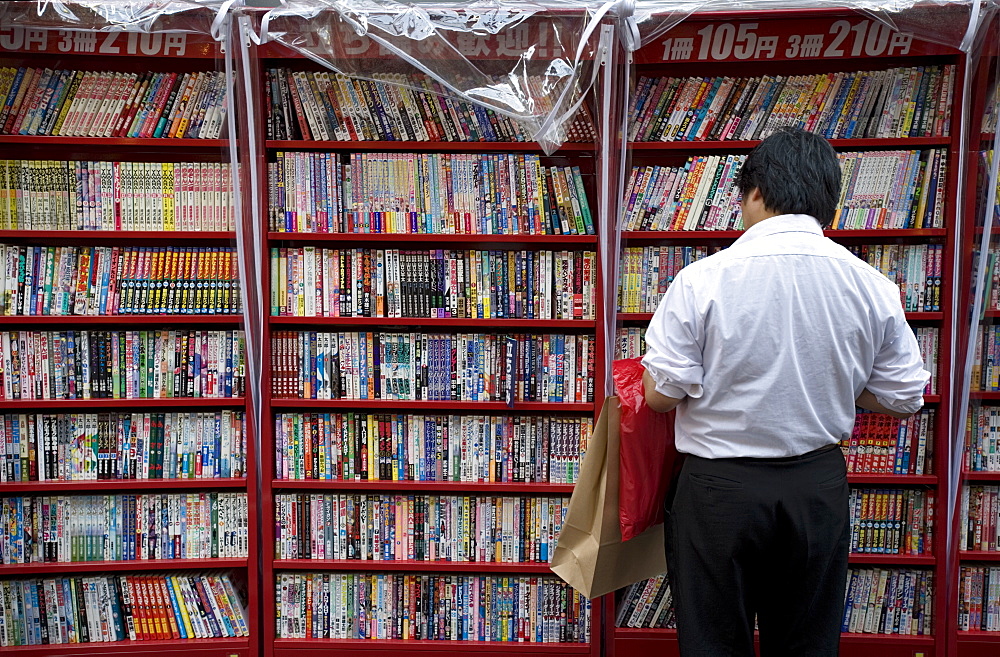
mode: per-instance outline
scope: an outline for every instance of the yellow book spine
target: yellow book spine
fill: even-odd
[[[181,616],[184,626],[187,638],[194,638],[194,632],[190,617],[186,604],[184,604],[184,597],[176,576],[168,576],[167,580],[179,602],[178,606],[181,612]]]

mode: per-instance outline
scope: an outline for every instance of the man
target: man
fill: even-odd
[[[647,403],[661,413],[676,407],[675,436],[677,450],[687,454],[666,519],[668,569],[676,607],[680,652],[683,657],[753,657],[756,616],[762,657],[821,657],[837,655],[844,608],[850,532],[846,467],[837,443],[851,435],[856,406],[904,419],[919,410],[929,374],[924,371],[917,342],[904,317],[897,285],[821,233],[833,219],[842,178],[836,153],[822,137],[787,127],[766,139],[750,153],[737,179],[746,231],[730,248],[685,267],[670,285],[647,330],[644,381]]]

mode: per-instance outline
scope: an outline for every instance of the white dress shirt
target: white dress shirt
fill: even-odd
[[[662,395],[684,399],[676,408],[675,437],[678,450],[707,458],[746,457],[769,458],[799,455],[850,437],[855,417],[855,400],[866,387],[884,407],[907,414],[920,410],[929,373],[925,371],[915,336],[905,320],[898,287],[872,267],[824,235],[816,219],[806,215],[783,215],[763,220],[747,230],[730,248],[691,264],[679,272],[663,297],[646,333],[648,350],[642,361]]]

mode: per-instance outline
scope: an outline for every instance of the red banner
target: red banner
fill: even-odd
[[[913,39],[910,35],[900,33],[878,21],[861,17],[822,17],[814,18],[774,20],[760,19],[737,21],[684,21],[637,53],[637,62],[644,64],[675,62],[699,62],[776,61],[953,54],[958,51],[943,46]]]
[[[217,43],[208,35],[178,32],[159,32],[149,33],[127,32],[100,32],[88,30],[61,29],[57,30],[8,25],[0,27],[0,52],[35,53],[78,55],[194,57],[215,57],[218,53]]]

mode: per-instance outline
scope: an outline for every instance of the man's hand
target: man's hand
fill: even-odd
[[[898,419],[905,419],[913,415],[912,413],[901,413],[887,408],[880,404],[874,394],[865,388],[856,400],[855,405],[863,409],[885,414]],[[648,388],[645,396],[649,397]]]
[[[648,406],[655,411],[664,413],[674,409],[682,400],[682,398],[677,398],[669,397],[657,391],[655,382],[648,371],[643,371],[643,382],[645,397]]]

